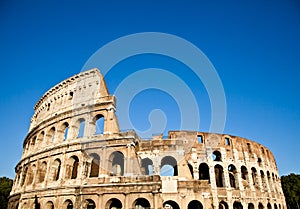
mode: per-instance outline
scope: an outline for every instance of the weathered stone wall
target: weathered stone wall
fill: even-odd
[[[267,208],[282,209],[286,207],[277,168],[273,154],[264,146],[244,138],[229,135],[187,131],[170,131],[167,138],[160,136],[155,136],[150,140],[141,139],[134,131],[120,132],[116,114],[116,99],[108,93],[103,77],[96,68],[71,77],[47,91],[36,104],[29,131],[24,141],[22,158],[16,167],[16,175],[10,198],[9,209],[22,208],[34,208],[38,205],[42,208],[106,208],[149,208],[158,209],[167,203],[175,209],[182,208],[194,209],[205,208]]]

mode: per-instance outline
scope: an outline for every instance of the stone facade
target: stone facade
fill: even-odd
[[[24,141],[22,158],[15,168],[16,174],[9,201],[9,209],[32,209],[36,208],[51,209],[82,209],[86,208],[109,209],[117,208],[130,209],[160,209],[164,208],[183,209],[223,209],[260,208],[285,209],[286,206],[274,157],[272,153],[265,147],[253,141],[240,137],[223,134],[206,133],[194,131],[169,131],[167,139],[161,135],[153,136],[152,140],[141,139],[134,131],[120,131],[116,114],[116,98],[109,94],[103,77],[97,69],[92,69],[81,73],[63,81],[46,92],[36,104],[29,131]]]

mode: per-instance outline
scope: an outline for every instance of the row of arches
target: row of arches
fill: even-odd
[[[48,162],[45,160],[38,163],[32,163],[28,165],[24,166],[24,168],[19,170],[17,173],[15,181],[15,187],[22,186],[26,185],[26,186],[30,185],[34,183],[42,183],[46,180],[52,182],[57,181],[60,179],[77,179],[79,175],[80,168],[84,163],[80,161],[78,155],[73,155],[67,159],[66,163],[63,164],[60,158],[54,159],[48,166]],[[124,175],[124,154],[119,151],[115,151],[110,154],[108,164],[106,169],[101,169],[100,156],[96,153],[91,153],[85,163],[88,168],[87,171],[86,177],[92,178],[94,177],[98,177],[102,172],[107,174],[108,173],[111,175],[120,176]]]
[[[41,131],[41,132],[33,137],[24,145],[23,154],[27,154],[28,153],[36,148],[41,148],[41,144],[45,145],[57,142],[61,142],[69,140],[73,138],[81,138],[85,136],[86,126],[86,120],[83,118],[79,118],[75,123],[70,125],[68,122],[64,122],[59,125],[53,126],[46,130]],[[92,134],[96,135],[105,133],[104,132],[105,121],[105,117],[101,114],[97,114],[92,120],[92,122],[89,122],[90,128],[92,131],[91,135]]]
[[[228,175],[230,187],[237,189],[243,186],[243,188],[250,188],[250,181],[254,187],[258,189],[262,189],[268,192],[268,186],[271,191],[278,192],[277,183],[278,185],[278,180],[277,176],[273,173],[271,174],[268,170],[266,173],[262,170],[260,170],[259,174],[255,167],[251,167],[251,172],[248,172],[247,166],[241,166],[239,170],[232,164],[229,165],[226,172],[224,170],[223,166],[217,163],[214,167],[215,181],[217,187],[225,187],[225,172]],[[161,160],[160,167],[160,176],[177,176],[178,174],[177,162],[175,158],[171,156],[166,156]],[[194,179],[205,180],[210,180],[210,173],[208,164],[204,163],[200,164],[197,171],[199,176],[197,177],[194,176],[194,170],[193,166],[189,163],[187,163],[191,174]],[[145,158],[141,160],[142,170],[145,175],[153,175],[153,162],[150,158]],[[252,181],[249,179],[252,178]],[[216,158],[218,158],[218,154]]]

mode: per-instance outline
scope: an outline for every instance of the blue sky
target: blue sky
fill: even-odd
[[[1,96],[0,109],[1,121],[0,176],[14,177],[14,167],[21,158],[23,140],[28,130],[30,118],[33,113],[33,107],[40,97],[51,87],[68,77],[80,72],[84,64],[94,52],[107,43],[125,35],[141,32],[160,32],[172,34],[186,39],[203,51],[213,64],[222,81],[227,101],[227,118],[224,132],[254,140],[268,147],[275,155],[280,174],[300,173],[300,126],[300,99],[299,95],[300,85],[300,3],[296,0],[268,1],[155,1],[73,1],[0,1],[0,42]],[[113,92],[121,79],[140,68],[158,67],[172,70],[190,86],[200,104],[201,120],[200,131],[208,131],[210,120],[210,111],[209,100],[201,82],[194,77],[187,68],[176,61],[154,55],[144,55],[130,58],[119,63],[107,76],[108,89]],[[137,128],[144,129],[149,126],[148,115],[152,109],[163,109],[168,119],[167,129],[175,129],[179,128],[176,102],[165,92],[150,90],[141,92],[133,99],[130,111],[132,122],[137,124]],[[146,100],[156,96],[156,101]]]

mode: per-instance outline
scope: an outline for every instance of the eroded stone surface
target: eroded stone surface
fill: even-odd
[[[141,139],[134,131],[120,132],[116,114],[116,98],[109,94],[103,77],[97,69],[93,69],[74,76],[61,82],[45,93],[35,106],[35,112],[31,120],[30,129],[24,141],[22,158],[16,167],[16,175],[9,201],[9,209],[21,208],[25,209],[38,207],[47,209],[58,208],[95,208],[99,209],[124,208],[148,208],[159,209],[165,207],[194,209],[205,208],[225,209],[230,208],[286,208],[278,172],[273,154],[265,147],[253,141],[236,136],[188,131],[169,131],[168,138],[163,140],[162,135],[154,136],[152,140]]]

